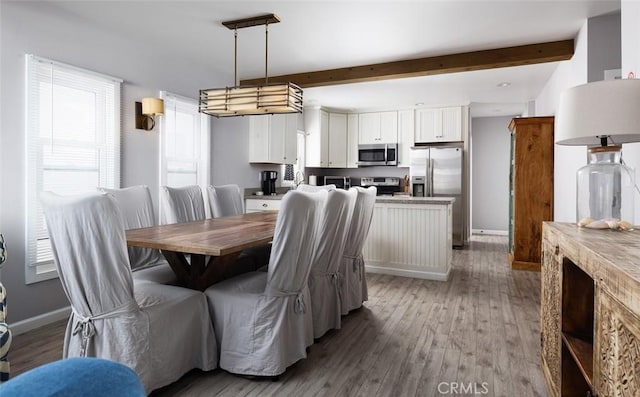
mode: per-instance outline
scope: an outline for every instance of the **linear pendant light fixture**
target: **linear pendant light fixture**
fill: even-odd
[[[292,83],[280,83],[268,84],[268,28],[269,24],[281,22],[279,17],[274,14],[268,14],[255,17],[223,22],[221,23],[228,28],[234,30],[234,87],[229,87],[200,90],[199,101],[199,112],[218,117],[291,113],[301,113],[303,104],[302,97],[302,88]],[[265,25],[265,79],[264,84],[239,86],[237,76],[237,29],[251,27]]]

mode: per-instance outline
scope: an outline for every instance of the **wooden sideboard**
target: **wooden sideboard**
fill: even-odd
[[[640,230],[627,232],[578,228],[575,224],[544,222],[543,227],[542,258],[541,325],[541,343],[542,369],[550,396],[640,396]]]

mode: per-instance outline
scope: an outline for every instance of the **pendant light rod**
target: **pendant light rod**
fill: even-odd
[[[234,29],[234,86],[237,86],[238,84],[237,71],[238,73],[237,62],[238,40],[238,36],[237,29]]]
[[[268,84],[268,29],[269,25],[268,21],[265,25],[265,84]]]

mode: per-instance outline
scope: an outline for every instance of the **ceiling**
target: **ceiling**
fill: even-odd
[[[115,1],[49,2],[59,12],[113,34],[132,37],[149,51],[165,51],[169,48],[188,65],[199,64],[211,72],[211,80],[199,82],[205,88],[233,85],[233,32],[221,25],[222,21],[272,13],[278,14],[282,22],[269,27],[269,75],[297,73],[425,57],[574,38],[587,18],[619,11],[620,0],[599,1],[562,0],[442,1],[331,1],[327,0],[251,1],[231,1]],[[527,102],[535,99],[558,63],[541,64],[479,71],[312,88],[304,90],[305,104],[315,104],[333,108],[354,110],[413,107],[417,104],[432,106],[471,103],[473,117],[521,114]],[[238,30],[238,70],[240,80],[264,76],[264,27],[254,27]],[[502,82],[511,83],[506,87],[497,87]]]

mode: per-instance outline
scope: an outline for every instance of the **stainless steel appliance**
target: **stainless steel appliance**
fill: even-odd
[[[397,144],[364,144],[358,146],[358,162],[357,160],[358,167],[367,166],[393,166],[397,165]]]
[[[361,180],[361,186],[365,187],[372,186],[376,186],[377,190],[377,195],[390,195],[397,192],[401,192],[401,187],[400,178],[392,177],[362,177]]]
[[[276,183],[278,176],[278,171],[261,171],[260,176],[261,188],[264,195],[276,195]]]
[[[419,146],[411,148],[410,159],[411,192],[414,197],[452,197],[456,199],[453,205],[452,219],[453,225],[452,235],[453,239],[453,246],[461,248],[464,244],[464,223],[463,174],[463,144],[448,144],[435,146]]]
[[[351,186],[351,178],[349,177],[337,176],[325,176],[324,179],[324,184],[327,185],[332,184],[336,185],[337,188],[345,189],[349,189]]]

